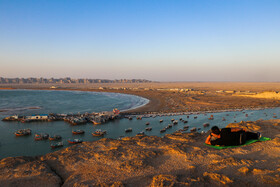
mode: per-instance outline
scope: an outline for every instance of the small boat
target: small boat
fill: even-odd
[[[135,136],[141,136],[146,134],[142,131],[136,134],[138,135]]]
[[[186,117],[189,118],[189,116]]]
[[[56,142],[58,143],[51,144],[51,148],[54,149],[55,148],[62,147],[63,146],[63,142]]]
[[[184,126],[183,129],[185,129],[185,130],[189,128],[188,124],[187,126]]]
[[[211,120],[215,120],[214,119],[213,117],[211,117],[207,119]]]
[[[162,119],[158,122],[162,123],[164,121]]]
[[[17,136],[24,136],[31,135],[31,132],[33,132],[29,129],[23,129],[16,131],[14,134]]]
[[[122,138],[126,137],[124,136],[120,136],[116,139],[121,140],[122,140]]]
[[[94,125],[98,125],[102,123],[101,122],[96,120],[91,120],[91,121]]]
[[[132,128],[127,128],[129,129],[125,129],[126,134],[128,132],[132,132]]]
[[[97,129],[94,133],[91,134],[94,136],[103,136],[108,132],[106,131],[102,131],[101,129]]]
[[[223,116],[222,121],[226,121],[226,120]]]
[[[84,134],[85,133],[84,130],[77,129],[79,130],[72,130],[72,134]]]
[[[147,121],[146,125],[150,125],[149,121],[148,123]]]
[[[198,128],[194,127],[189,131],[194,132],[198,131],[197,130],[197,129]]]
[[[176,119],[171,119],[171,123],[172,122]]]
[[[42,134],[35,134],[34,140],[35,139],[37,141],[43,140],[47,140],[49,138],[49,134],[45,133],[40,133]]]
[[[211,125],[209,123],[205,123],[204,122],[203,127],[209,127]]]
[[[130,117],[127,119],[131,120],[134,118]]]
[[[197,119],[197,116],[194,116],[194,119]]]
[[[50,136],[49,139],[51,141],[60,140],[62,137],[59,135],[53,135],[55,136]]]
[[[273,116],[273,118],[277,118],[277,116]]]
[[[151,131],[152,129],[152,127],[149,127],[144,130],[148,131]]]
[[[73,144],[82,143],[84,141],[81,139],[70,139],[69,138],[68,143]]]
[[[188,123],[187,119],[186,121],[185,119],[184,123]]]
[[[181,121],[182,121],[182,118],[178,119]]]
[[[160,133],[166,132],[166,131],[165,127],[164,129],[162,129],[161,128]]]
[[[178,124],[178,121],[173,121],[174,126],[175,125]]]

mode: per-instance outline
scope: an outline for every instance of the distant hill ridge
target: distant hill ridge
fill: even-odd
[[[142,79],[117,79],[113,80],[105,79],[73,79],[69,77],[63,78],[57,78],[59,79],[53,78],[10,78],[6,78],[0,77],[0,84],[23,84],[42,83],[62,83],[60,84],[69,83],[85,83],[83,84],[90,83],[146,83],[151,82],[153,81]]]

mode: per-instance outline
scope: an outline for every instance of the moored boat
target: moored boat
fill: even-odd
[[[23,129],[16,131],[14,134],[17,136],[24,136],[31,135],[31,131],[32,133],[31,129]]]
[[[209,127],[210,124],[209,123],[205,123],[204,122],[203,127]]]
[[[54,148],[62,147],[63,146],[63,142],[56,142],[58,143],[51,144],[51,148],[55,149]]]
[[[94,133],[91,134],[94,136],[103,136],[108,132],[106,131],[102,131],[101,129],[97,129]]]
[[[197,129],[198,128],[194,127],[189,131],[194,132],[198,131],[197,130]]]
[[[146,134],[142,131],[136,134],[138,135],[135,136],[141,136]]]
[[[35,134],[35,137],[34,138],[36,141],[45,140],[49,138],[49,134],[45,133],[40,133],[42,134]]]
[[[152,129],[152,127],[149,127],[144,130],[148,131],[151,131]]]
[[[69,138],[68,143],[73,144],[82,143],[84,141],[81,139],[70,139]]]
[[[49,139],[51,141],[60,140],[62,137],[59,135],[53,135],[55,136],[50,136]]]
[[[83,130],[77,129],[79,130],[72,130],[72,134],[84,134],[86,132]]]
[[[132,128],[127,128],[129,129],[125,129],[126,134],[128,132],[132,132]]]

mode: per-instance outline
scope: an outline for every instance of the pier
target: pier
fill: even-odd
[[[72,125],[77,125],[89,123],[98,124],[102,124],[114,119],[121,118],[121,116],[118,111],[114,110],[113,112],[107,112],[109,111],[97,113],[71,114],[53,114],[55,113],[48,114],[44,114],[27,116],[23,116],[15,115],[4,118],[2,121],[16,121],[24,123],[31,122],[41,122],[60,121],[64,121],[69,123]]]

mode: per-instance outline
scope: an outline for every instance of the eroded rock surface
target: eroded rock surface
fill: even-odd
[[[242,122],[235,124],[229,124],[229,127],[241,127],[262,132],[264,136],[272,138],[272,141],[262,142],[258,142],[253,144],[231,149],[217,150],[204,145],[204,141],[208,134],[188,133],[180,133],[168,135],[162,138],[153,136],[145,136],[127,137],[122,140],[104,139],[94,142],[86,142],[52,153],[38,157],[27,157],[5,158],[0,161],[0,185],[9,186],[111,186],[211,186],[235,186],[239,185],[244,186],[280,186],[280,181],[279,177],[280,171],[280,128],[279,126],[280,120],[273,120],[265,121],[259,120],[255,122]]]

